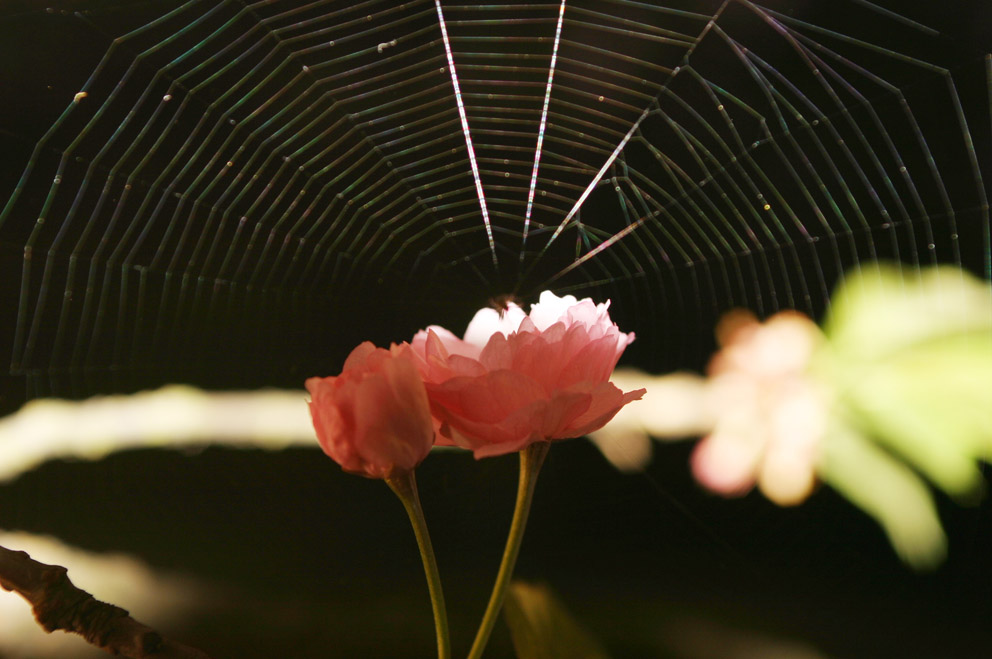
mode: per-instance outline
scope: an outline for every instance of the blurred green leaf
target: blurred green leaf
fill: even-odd
[[[503,612],[510,630],[513,643],[519,659],[607,659],[608,655],[591,635],[580,626],[546,585],[536,585],[513,581],[508,592]]]
[[[992,447],[992,347],[977,345],[967,349],[952,340],[944,343],[935,342],[906,351],[885,363],[877,364],[846,392],[846,402],[861,424],[882,443],[905,458],[947,493],[960,499],[974,499],[985,483],[976,461],[989,458]]]
[[[992,288],[958,268],[940,267],[916,272],[881,263],[847,277],[835,295],[824,329],[828,338],[826,378],[835,392],[838,411],[851,424],[902,457],[949,494],[961,500],[972,500],[982,490],[983,478],[976,462],[992,456],[992,331]]]
[[[858,271],[848,274],[831,299],[830,310],[824,324],[824,330],[838,356],[855,361],[876,360],[901,350],[933,340],[962,335],[984,335],[986,341],[992,342],[992,294],[989,284],[955,267],[943,266],[919,270],[883,263],[865,265]]]
[[[922,475],[962,503],[974,502],[983,491],[984,482],[978,461],[992,459],[992,286],[959,269],[947,266],[918,270],[877,263],[848,276],[835,293],[824,328],[828,340],[814,359],[811,373],[833,392],[834,424],[825,440],[819,471],[822,478],[883,525],[898,554],[915,567],[931,566],[943,558],[946,541]]]
[[[946,552],[946,539],[930,492],[924,481],[905,465],[859,433],[852,431],[841,423],[836,423],[829,432],[819,467],[819,474],[823,481],[876,520],[884,529],[894,549],[903,561],[917,569],[932,569],[944,559]]]

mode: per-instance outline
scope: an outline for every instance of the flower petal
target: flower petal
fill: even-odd
[[[488,307],[479,310],[470,322],[466,330],[464,338],[465,342],[482,349],[493,335],[499,333],[505,336],[517,331],[521,321],[527,316],[516,303],[509,302],[502,312],[498,310]]]
[[[645,393],[644,388],[625,393],[609,382],[598,384],[590,393],[591,403],[582,415],[572,420],[567,428],[565,437],[577,437],[585,435],[602,427],[612,419],[622,407],[631,402],[640,399]]]
[[[743,442],[733,436],[714,433],[701,440],[694,450],[691,459],[692,471],[698,482],[710,490],[726,496],[742,496],[752,488],[756,479],[755,471],[759,461],[761,447],[750,442]]]
[[[517,410],[537,400],[545,400],[545,394],[538,384],[524,374],[508,370],[491,371],[479,377],[457,377],[437,385],[428,385],[428,393],[432,401],[444,408],[449,417],[493,423],[505,418]]]

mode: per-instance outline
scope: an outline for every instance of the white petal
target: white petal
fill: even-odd
[[[552,325],[563,320],[567,320],[567,310],[579,302],[573,295],[567,295],[563,297],[558,297],[550,291],[545,291],[540,294],[539,302],[531,305],[530,318],[539,331],[543,331]]]
[[[502,313],[496,310],[488,307],[479,310],[470,322],[464,336],[464,341],[481,349],[487,344],[492,335],[498,332],[508,336],[512,333],[516,332],[526,315],[519,306],[511,302]]]

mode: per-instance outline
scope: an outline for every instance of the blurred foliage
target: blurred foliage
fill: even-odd
[[[976,502],[985,487],[979,463],[992,455],[992,289],[988,283],[952,266],[918,270],[878,263],[847,276],[835,294],[823,328],[828,339],[813,360],[810,373],[833,391],[831,424],[822,446],[819,476],[882,524],[898,555],[917,569],[931,567],[943,559],[947,544],[925,478],[962,504]]]
[[[516,581],[511,584],[504,605],[503,613],[511,632],[513,644],[519,659],[607,659],[608,655],[594,638],[570,615],[563,605],[546,585],[535,585]]]

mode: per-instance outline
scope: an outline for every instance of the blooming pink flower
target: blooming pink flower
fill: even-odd
[[[437,442],[471,449],[478,458],[520,451],[532,442],[579,437],[604,426],[626,403],[640,398],[644,389],[624,393],[608,381],[617,361],[635,335],[620,332],[608,315],[609,303],[596,305],[589,299],[578,301],[572,295],[559,298],[546,290],[528,314],[512,302],[503,313],[486,307],[475,314],[462,340],[437,325],[417,333],[411,344],[419,359],[434,417],[440,422]]]
[[[309,407],[319,442],[325,453],[341,465],[345,471],[372,478],[386,478],[412,470],[427,456],[433,444],[434,428],[425,387],[408,344],[394,345],[388,350],[376,347],[370,342],[364,342],[355,348],[346,360],[341,376],[306,379],[306,387],[312,397]]]

